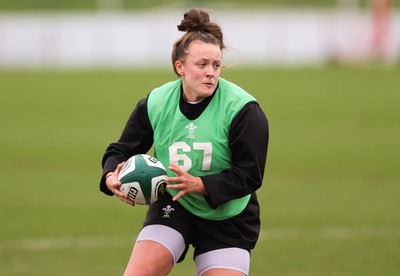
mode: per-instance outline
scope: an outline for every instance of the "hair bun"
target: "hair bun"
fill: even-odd
[[[187,32],[183,36],[175,42],[173,48],[171,56],[172,63],[175,73],[180,77],[176,67],[176,62],[178,61],[182,62],[188,54],[188,49],[192,42],[198,41],[219,46],[219,48],[221,51],[226,48],[223,39],[223,35],[222,30],[218,24],[210,21],[209,13],[205,10],[196,8],[188,11],[184,14],[184,17],[180,24],[177,27],[179,31]]]
[[[181,24],[177,26],[178,30],[181,31],[185,32],[196,31],[208,32],[209,31],[207,27],[209,25],[210,21],[209,15],[205,10],[199,9],[191,9],[191,10],[187,12],[184,14],[184,18],[181,22]]]

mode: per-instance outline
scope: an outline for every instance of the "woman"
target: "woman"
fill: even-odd
[[[177,29],[186,33],[174,44],[172,55],[173,68],[179,78],[153,90],[147,97],[139,102],[129,119],[119,141],[109,145],[103,158],[103,175],[100,186],[101,190],[108,195],[115,195],[128,204],[134,204],[119,189],[118,174],[125,160],[135,154],[146,153],[153,144],[155,156],[168,167],[167,192],[159,196],[159,200],[150,206],[142,229],[138,237],[124,275],[167,275],[176,263],[182,261],[190,245],[194,246],[194,257],[197,275],[248,275],[250,264],[250,252],[255,246],[260,230],[259,207],[255,191],[261,186],[265,167],[268,141],[268,122],[256,99],[236,85],[220,77],[222,58],[222,52],[225,48],[221,28],[210,20],[207,12],[200,9],[192,9],[186,13]]]

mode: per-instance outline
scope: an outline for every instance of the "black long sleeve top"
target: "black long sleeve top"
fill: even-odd
[[[264,113],[257,102],[253,101],[244,106],[231,123],[229,134],[229,144],[232,154],[232,167],[217,174],[206,175],[201,177],[208,194],[205,197],[211,208],[215,208],[224,203],[230,200],[242,197],[248,194],[254,193],[262,184],[266,162],[269,137],[269,130],[268,121]],[[130,116],[118,141],[110,144],[106,150],[102,160],[103,174],[100,184],[100,190],[109,196],[113,194],[106,186],[104,177],[107,172],[114,171],[118,164],[126,160],[135,154],[146,153],[150,150],[153,143],[153,130],[148,116],[147,107],[147,97],[140,100]],[[214,96],[213,95],[196,104],[192,104],[185,102],[182,91],[179,104],[181,112],[189,119],[193,120],[200,116]]]

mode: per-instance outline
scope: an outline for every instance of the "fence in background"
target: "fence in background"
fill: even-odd
[[[161,10],[163,11],[103,13],[0,13],[0,68],[89,68],[104,67],[108,68],[139,67],[169,67],[172,44],[183,34],[177,31],[176,26],[182,17],[183,11],[173,10]],[[397,63],[400,57],[400,13],[394,11],[388,21],[388,26],[378,52],[374,43],[376,39],[376,25],[370,12],[359,10],[339,10],[326,11],[316,10],[283,11],[275,10],[251,11],[225,10],[212,13],[212,19],[218,22],[223,29],[227,43],[232,49],[225,53],[225,63],[237,63],[247,66],[265,66],[282,65],[286,66],[307,65],[317,65],[329,62],[367,62],[378,58],[389,63]]]

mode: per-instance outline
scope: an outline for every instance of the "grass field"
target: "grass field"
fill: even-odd
[[[270,146],[265,182],[259,193],[262,210],[262,232],[257,248],[253,251],[251,274],[256,276],[271,275],[316,276],[325,275],[400,275],[400,69],[380,69],[372,68],[355,68],[227,70],[224,75],[245,88],[258,98],[270,121]],[[174,78],[172,72],[154,71],[96,71],[50,72],[0,71],[0,119],[1,125],[0,148],[0,224],[0,275],[121,275],[123,271],[146,210],[143,206],[133,208],[98,192],[102,154],[109,143],[117,139],[137,100],[145,95],[154,87]],[[195,275],[190,252],[186,260],[177,266],[171,275]]]

